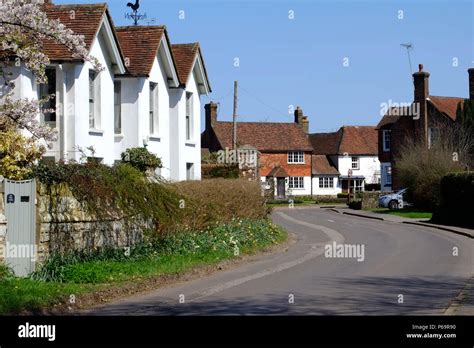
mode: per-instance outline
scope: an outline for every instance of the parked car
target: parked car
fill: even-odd
[[[381,196],[378,201],[378,203],[379,207],[393,209],[391,210],[401,209],[406,206],[407,206],[411,205],[406,201],[406,196],[407,190],[406,188],[393,193]]]

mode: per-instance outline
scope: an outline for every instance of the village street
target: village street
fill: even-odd
[[[367,315],[472,314],[472,287],[465,287],[473,275],[473,239],[432,228],[346,216],[325,209],[277,209],[273,214],[273,220],[294,234],[294,241],[283,251],[259,257],[255,260],[230,270],[221,271],[199,279],[171,286],[102,307],[86,313],[96,315],[256,315],[260,314],[323,315]],[[346,257],[328,257],[327,246],[337,246],[342,244],[353,247]],[[457,301],[452,302],[463,290],[469,294],[462,306],[456,306]],[[453,251],[457,246],[458,256]],[[342,256],[334,252],[332,256]]]

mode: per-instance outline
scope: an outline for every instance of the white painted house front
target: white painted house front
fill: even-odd
[[[114,28],[106,4],[88,5],[66,5],[56,6],[48,3],[44,8],[49,18],[58,19],[77,34],[83,35],[91,56],[97,58],[104,69],[99,72],[94,70],[91,64],[73,58],[65,48],[51,42],[45,43],[45,52],[51,60],[51,65],[48,69],[48,85],[37,85],[32,75],[23,67],[12,68],[15,85],[14,96],[20,98],[36,99],[55,93],[55,99],[46,107],[56,108],[56,113],[39,115],[41,121],[58,130],[58,140],[50,146],[45,157],[57,160],[71,160],[80,161],[85,149],[87,156],[99,159],[102,163],[111,165],[120,160],[122,152],[129,148],[146,146],[148,150],[161,158],[163,165],[159,172],[165,179],[174,180],[201,179],[200,127],[201,111],[200,96],[211,91],[199,43],[172,46],[164,26],[124,27]],[[73,21],[69,16],[71,10],[76,14]],[[94,152],[86,150],[92,147]]]
[[[356,192],[365,191],[367,184],[380,184],[380,162],[378,158],[378,135],[375,127],[361,126],[345,126],[333,133],[320,133],[310,134],[309,138],[314,150],[315,156],[313,156],[313,195],[329,195],[333,196],[345,192]]]

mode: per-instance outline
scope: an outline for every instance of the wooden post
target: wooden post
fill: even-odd
[[[238,81],[234,81],[234,95],[233,114],[233,138],[232,136],[233,142],[233,149],[236,150],[237,146],[237,107],[238,97],[237,99],[238,91]]]

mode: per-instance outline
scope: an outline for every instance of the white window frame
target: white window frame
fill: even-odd
[[[101,74],[90,68],[89,73],[89,129],[100,129],[101,125],[101,104],[100,95],[101,97],[100,88],[100,78]]]
[[[186,140],[189,140],[188,141],[193,139],[193,101],[194,97],[192,92],[186,92],[186,111],[185,122]]]
[[[288,152],[287,163],[290,164],[304,164],[305,162],[304,151],[290,151]]]
[[[385,152],[389,152],[391,149],[391,130],[384,130],[382,131],[382,135],[383,151]]]
[[[363,192],[364,190],[364,179],[355,179],[351,179],[351,181],[353,180],[353,185],[352,187],[354,192]],[[358,184],[359,182],[359,186]]]
[[[288,183],[289,185],[289,189],[304,189],[304,177],[289,177]]]
[[[155,135],[159,133],[159,119],[158,102],[159,104],[158,96],[159,88],[158,83],[150,82],[149,85],[149,131],[150,135]]]
[[[47,76],[49,71],[54,71],[54,82],[49,77],[47,84],[40,84],[38,90],[38,95],[39,99],[47,98],[47,97],[51,98],[42,107],[42,109],[52,109],[56,110],[56,101],[55,97],[51,97],[52,94],[56,95],[56,67],[46,67],[46,74]],[[52,113],[41,112],[41,123],[49,126],[52,128],[57,128],[57,115],[55,111]],[[46,118],[53,118],[52,115],[54,115],[54,121]],[[53,90],[51,94],[51,90],[50,92],[51,87]]]
[[[351,159],[351,169],[355,170],[359,170],[360,168],[360,158],[356,156],[352,156]],[[356,161],[353,160],[356,159]],[[355,164],[356,166],[353,165]]]
[[[121,80],[118,80],[114,81],[114,130],[115,134],[122,134],[122,128],[121,107],[121,98],[122,82]]]
[[[319,188],[322,189],[327,189],[334,188],[334,178],[332,177],[319,177]]]

